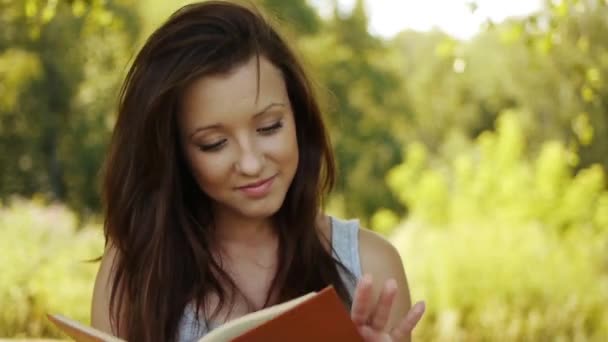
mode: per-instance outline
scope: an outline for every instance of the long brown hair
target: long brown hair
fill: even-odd
[[[299,153],[299,162],[296,174],[280,209],[273,217],[279,239],[278,269],[270,289],[281,302],[332,284],[347,306],[352,302],[338,269],[346,270],[324,246],[318,233],[317,220],[323,198],[332,188],[335,177],[335,167],[327,134],[311,84],[293,51],[257,9],[222,1],[208,1],[182,7],[150,36],[134,60],[121,90],[118,116],[105,166],[103,185],[106,242],[114,245],[118,253],[114,268],[110,304],[113,326],[131,341],[170,341],[176,338],[179,322],[187,303],[194,302],[197,308],[205,307],[205,300],[210,293],[218,294],[220,304],[213,317],[239,290],[212,256],[213,241],[211,237],[213,222],[209,199],[200,189],[190,173],[180,149],[176,124],[182,92],[195,80],[208,75],[225,73],[255,57],[263,56],[282,72],[294,112]]]

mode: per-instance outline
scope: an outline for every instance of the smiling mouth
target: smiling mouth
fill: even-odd
[[[270,192],[273,182],[276,177],[276,175],[273,176],[253,183],[252,183],[236,188],[241,192],[248,197],[254,198],[258,198],[266,196]]]
[[[242,186],[238,187],[237,189],[241,190],[246,189],[256,188],[262,186],[267,183],[271,181],[276,175],[274,176],[272,176],[265,179]]]

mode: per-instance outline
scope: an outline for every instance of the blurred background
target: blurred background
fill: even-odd
[[[330,127],[340,171],[338,188],[328,202],[328,211],[335,215],[360,218],[363,225],[389,237],[401,252],[414,299],[426,299],[428,311],[413,334],[421,341],[608,341],[608,196],[606,176],[608,165],[608,0],[503,1],[313,0],[257,0],[276,20],[304,58],[319,91]],[[99,264],[85,261],[100,256],[103,250],[99,192],[99,171],[115,119],[117,90],[135,53],[149,33],[186,1],[145,0],[0,0],[0,338],[61,337],[46,321],[45,312],[59,312],[88,323],[93,279]]]

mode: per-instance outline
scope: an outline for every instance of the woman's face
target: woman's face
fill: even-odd
[[[214,207],[218,215],[238,215],[250,218],[266,218],[274,214],[281,206],[297,169],[298,161],[298,149],[294,117],[282,73],[261,55],[259,61],[259,88],[257,62],[255,57],[227,74],[203,77],[191,85],[182,98],[182,111],[179,116],[179,124],[182,146],[193,175],[201,189],[214,201]]]

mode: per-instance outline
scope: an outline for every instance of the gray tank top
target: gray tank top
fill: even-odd
[[[334,257],[342,263],[354,276],[354,280],[339,269],[342,278],[351,296],[353,295],[357,280],[361,277],[361,269],[359,255],[359,241],[358,236],[359,224],[359,220],[346,220],[330,217],[331,227],[331,241]],[[195,311],[193,305],[187,305],[184,311],[178,330],[178,342],[195,342],[209,332],[208,325],[195,317]]]

